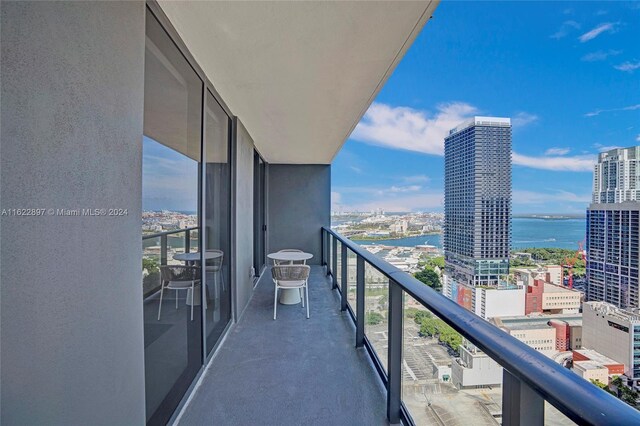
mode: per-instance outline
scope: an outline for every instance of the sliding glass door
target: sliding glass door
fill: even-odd
[[[254,253],[253,257],[255,274],[259,275],[265,264],[266,258],[266,230],[265,211],[266,207],[265,192],[266,164],[259,154],[255,151],[254,156]]]
[[[206,306],[205,313],[206,345],[206,354],[210,354],[223,333],[231,318],[230,256],[231,220],[230,118],[211,93],[207,89],[205,107],[205,125],[203,173],[205,180],[203,195],[204,215],[204,229],[203,234],[205,250],[203,252],[205,268],[204,274]]]
[[[199,230],[200,214],[202,115],[203,82],[152,14],[148,10],[146,22],[144,129],[142,175],[143,235],[143,293],[146,402],[147,425],[164,425],[168,421],[202,366],[202,305],[200,295],[202,291],[202,269],[197,253],[201,237]]]

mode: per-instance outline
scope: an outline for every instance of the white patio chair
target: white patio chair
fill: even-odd
[[[305,298],[306,300],[306,317],[309,318],[308,282],[310,271],[310,266],[306,265],[277,265],[272,267],[272,277],[275,285],[274,294],[274,321],[277,315],[278,293],[278,289],[299,289],[301,296],[302,307],[305,307]],[[304,290],[304,298],[302,293]]]
[[[196,283],[200,285],[200,268],[192,266],[179,266],[174,265],[170,266],[160,266],[161,278],[161,292],[158,315],[158,319],[160,321],[162,304],[163,294],[165,288],[173,290],[176,292],[176,309],[178,309],[178,291],[183,290],[191,290],[191,320],[193,321],[193,310],[194,303],[193,299],[195,292]]]

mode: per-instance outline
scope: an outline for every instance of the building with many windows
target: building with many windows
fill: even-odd
[[[604,301],[624,309],[631,308],[638,308],[640,304],[639,279],[640,233],[640,202],[622,202],[624,203],[591,204],[587,212],[587,265],[586,269],[587,285],[587,301]]]
[[[502,276],[508,274],[509,268],[511,218],[511,122],[509,118],[487,117],[475,117],[451,130],[445,140],[445,218],[444,233],[445,273],[444,294],[475,311],[472,294],[477,286],[498,286]]]
[[[613,149],[599,154],[598,158],[598,162],[595,166],[594,175],[593,203],[619,203],[627,201],[640,201],[640,146]]]
[[[587,263],[586,267],[587,287],[587,300],[608,302],[624,309],[640,307],[639,273],[640,241],[640,146],[616,149],[600,153],[594,172],[593,202],[587,210]]]

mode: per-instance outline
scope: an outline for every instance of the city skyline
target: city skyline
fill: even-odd
[[[513,118],[513,191],[514,213],[564,213],[583,214],[591,199],[593,168],[599,152],[616,147],[640,146],[640,83],[640,48],[632,41],[640,37],[640,29],[637,24],[640,10],[634,3],[475,3],[450,2],[441,4],[432,20],[415,42],[337,156],[332,167],[332,209],[368,211],[380,208],[389,211],[443,211],[443,139],[448,131],[473,115],[493,115]],[[481,14],[490,14],[495,19],[478,21]],[[517,16],[532,18],[520,21]]]

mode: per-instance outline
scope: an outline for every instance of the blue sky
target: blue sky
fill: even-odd
[[[382,208],[388,211],[441,211],[443,200],[443,139],[446,132],[468,116],[479,115],[511,117],[513,125],[513,207],[515,213],[583,213],[591,198],[593,164],[597,153],[611,147],[640,145],[640,3],[610,2],[442,2],[335,159],[332,166],[332,209],[337,210],[368,210]]]

